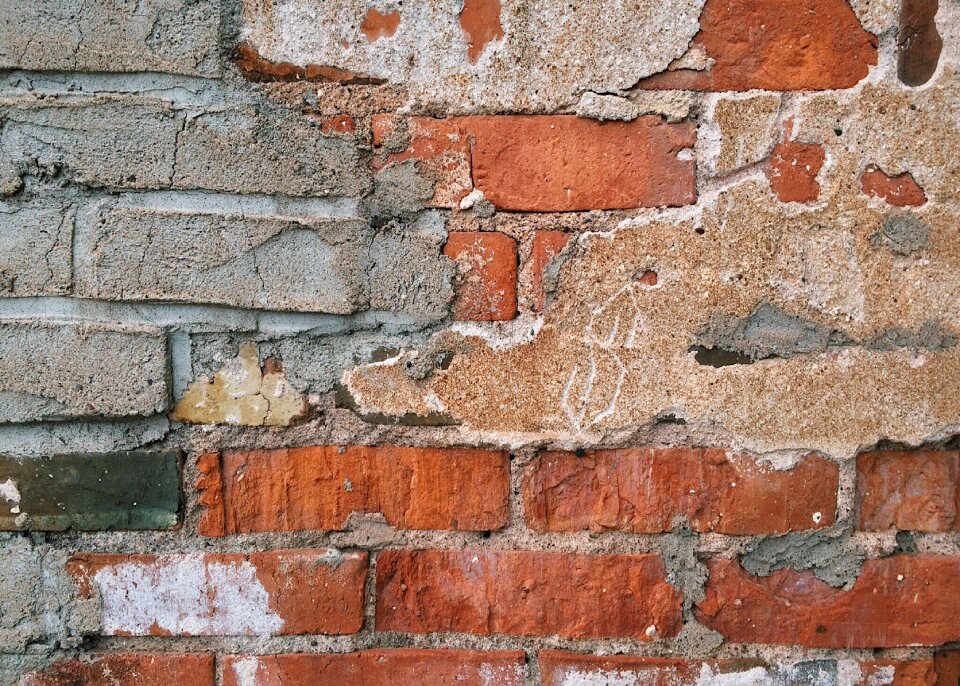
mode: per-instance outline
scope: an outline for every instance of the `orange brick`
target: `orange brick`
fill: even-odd
[[[200,456],[199,460],[202,515],[198,529],[202,535],[215,536],[254,532],[342,529],[351,513],[383,513],[388,524],[404,529],[492,530],[506,525],[509,515],[509,457],[506,452],[471,449],[438,449],[352,446],[348,447],[321,446],[261,451],[239,451]]]
[[[590,555],[498,550],[384,550],[377,559],[377,630],[417,633],[454,632],[532,636],[559,635],[574,638],[626,637],[644,640],[677,634],[681,625],[681,594],[666,579],[665,563],[656,555]]]
[[[517,245],[514,239],[504,234],[493,232],[454,232],[449,234],[444,250],[445,255],[456,261],[460,277],[458,282],[453,310],[454,318],[463,321],[500,321],[513,319],[517,313]]]
[[[958,528],[957,510],[960,505],[960,451],[887,451],[860,454],[857,461],[858,528],[865,530],[884,530],[892,528],[917,531],[950,531]]]
[[[705,600],[696,607],[696,614],[700,622],[724,635],[727,641],[735,643],[763,643],[825,648],[878,648],[917,645],[937,645],[960,640],[960,596],[956,592],[956,581],[960,576],[960,557],[925,554],[916,556],[903,555],[866,561],[859,577],[850,591],[834,588],[815,578],[812,572],[783,569],[763,578],[748,574],[735,560],[715,559],[708,562],[710,573]]]
[[[564,248],[571,238],[571,234],[561,231],[544,231],[534,231],[530,259],[531,281],[535,302],[535,311],[542,311],[544,305],[545,295],[543,285],[543,278],[544,272],[550,263]]]
[[[720,449],[637,449],[591,451],[580,457],[566,451],[540,454],[526,470],[523,487],[524,512],[528,526],[537,531],[619,530],[640,533],[669,532],[677,516],[684,516],[694,530],[738,535],[785,532],[831,526],[835,520],[839,471],[837,464],[816,456],[807,456],[791,469],[780,471],[761,467],[752,458],[728,453]]]
[[[86,553],[73,556],[66,566],[83,597],[99,597],[102,635],[131,636],[204,636],[320,634],[347,634],[359,631],[363,623],[363,598],[367,568],[367,553],[341,553],[334,550],[318,549],[237,554],[135,555]]]
[[[472,686],[524,686],[525,658],[523,651],[484,652],[461,650],[437,650],[398,649],[394,650],[373,650],[354,653],[325,655],[317,654],[284,654],[254,657],[228,656],[222,660],[222,686],[246,686],[251,683],[242,676],[253,672],[257,686],[398,686],[429,685]]]

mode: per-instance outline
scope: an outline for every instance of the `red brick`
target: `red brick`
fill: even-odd
[[[443,253],[457,262],[459,274],[453,311],[455,319],[463,321],[500,321],[513,319],[517,312],[517,245],[513,238],[497,232],[454,232],[449,234]]]
[[[382,13],[372,6],[368,9],[360,28],[365,37],[368,42],[373,42],[383,38],[388,38],[395,35],[401,20],[401,14],[397,11]]]
[[[509,516],[509,454],[503,451],[352,446],[348,447],[320,446],[262,451],[242,451],[203,455],[198,459],[201,514],[199,530],[202,535],[215,536],[254,532],[342,529],[351,513],[382,513],[389,525],[408,529],[489,530],[505,526]]]
[[[544,532],[621,530],[636,533],[658,533],[670,530],[677,515],[685,517],[695,531],[740,535],[783,532],[831,526],[835,521],[839,471],[836,464],[817,456],[809,455],[789,470],[779,471],[759,466],[754,459],[718,449],[631,449],[591,451],[581,458],[570,452],[545,453],[532,462],[524,475],[523,494],[525,521],[533,530]]]
[[[453,632],[531,636],[558,635],[574,638],[629,637],[644,640],[677,634],[681,625],[681,593],[666,581],[664,562],[656,555],[586,555],[485,549],[481,550],[390,550],[382,552],[377,561],[376,629],[414,633]]]
[[[20,683],[24,686],[167,686],[174,683],[183,686],[215,686],[214,656],[202,654],[142,653],[96,654],[90,661],[75,659],[60,660],[40,672],[25,676]]]
[[[570,684],[642,684],[646,686],[701,686],[705,684],[776,684],[780,686],[810,686],[815,683],[835,683],[830,679],[832,663],[822,663],[771,665],[756,659],[688,660],[680,658],[661,658],[620,655],[608,656],[585,655],[551,650],[540,651],[539,664],[542,686],[566,686]],[[931,659],[902,662],[864,662],[859,664],[862,680],[855,686],[875,686],[882,683],[891,686],[933,686],[934,668]],[[814,681],[819,674],[817,670],[824,670],[826,678]]]
[[[700,30],[692,42],[692,46],[703,50],[714,63],[706,70],[681,69],[663,72],[640,82],[640,88],[680,89],[705,91],[786,90],[820,90],[852,87],[866,76],[870,65],[877,65],[877,38],[863,29],[849,4],[844,0],[707,0],[700,18]]]
[[[695,160],[678,160],[678,154],[696,143],[696,129],[692,123],[667,124],[658,116],[642,116],[630,122],[602,122],[565,115],[549,116],[465,116],[460,123],[473,141],[472,160],[474,185],[499,209],[523,211],[565,211],[687,205],[696,201]]]
[[[430,203],[431,207],[452,208],[458,207],[460,202],[473,188],[471,173],[471,157],[469,140],[458,119],[435,119],[427,117],[410,117],[405,120],[409,139],[405,149],[399,152],[390,150],[397,135],[397,121],[389,115],[374,115],[372,122],[373,143],[377,153],[373,161],[374,168],[378,169],[390,164],[413,160],[418,161],[421,172],[435,181],[433,198]]]
[[[764,170],[772,188],[781,202],[813,202],[819,197],[820,186],[815,179],[822,167],[825,159],[824,149],[819,145],[790,142],[777,145],[773,150]]]
[[[710,579],[706,587],[706,599],[695,608],[700,622],[724,635],[728,642],[779,644],[826,648],[876,648],[915,645],[935,645],[960,640],[960,594],[956,594],[956,581],[960,576],[960,557],[926,554],[918,556],[903,555],[867,561],[851,590],[836,589],[816,579],[811,571],[780,570],[767,577],[749,575],[736,561],[723,559],[709,560]]]
[[[524,686],[525,658],[523,651],[484,652],[461,650],[436,650],[398,649],[394,650],[375,650],[353,653],[328,655],[314,654],[285,654],[259,657],[227,656],[222,661],[222,686],[323,686],[412,686],[416,684],[462,686]],[[255,681],[244,680],[243,675],[255,674]]]
[[[907,206],[921,206],[926,203],[927,199],[923,190],[908,171],[895,176],[889,176],[881,169],[875,165],[869,165],[861,177],[861,190],[865,195],[881,198],[891,205],[900,207]]]
[[[957,686],[960,682],[960,650],[946,650],[935,653],[934,660],[935,669],[937,676],[936,686]]]
[[[353,135],[356,130],[356,125],[355,120],[349,115],[344,114],[320,118],[320,123],[321,131],[325,134]]]
[[[289,550],[247,554],[130,555],[89,553],[76,555],[66,565],[83,597],[99,597],[103,635],[135,636],[158,635],[242,635],[347,634],[359,631],[363,623],[363,597],[367,568],[367,554],[320,550]]]
[[[543,230],[534,232],[530,257],[531,281],[536,311],[543,311],[545,296],[543,285],[543,278],[544,272],[550,263],[564,248],[571,238],[571,234],[563,231],[556,231]]]
[[[477,62],[488,44],[492,41],[502,39],[504,35],[500,19],[501,5],[499,0],[464,0],[462,9],[459,17],[461,28],[467,38],[468,46],[468,58],[473,63]]]
[[[894,528],[905,530],[934,532],[954,530],[958,528],[957,510],[960,503],[960,451],[890,451],[860,454],[857,459],[858,527],[864,530],[883,530]]]
[[[935,686],[937,677],[934,662],[930,660],[915,660],[903,662],[875,661],[861,662],[859,666],[861,674],[861,679],[855,686],[875,686],[879,684],[888,684],[888,686]],[[892,681],[888,681],[892,667]]]

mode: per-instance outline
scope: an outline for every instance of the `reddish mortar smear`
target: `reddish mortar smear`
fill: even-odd
[[[361,25],[361,30],[365,36],[368,42],[373,42],[381,38],[385,38],[392,37],[396,32],[399,26],[401,18],[398,11],[382,13],[375,8],[370,8],[367,13]]]
[[[234,64],[246,79],[255,82],[293,82],[297,81],[328,82],[356,85],[379,85],[387,82],[382,79],[332,66],[310,64],[301,66],[286,62],[273,62],[262,57],[250,43],[243,42],[236,47],[234,53]]]
[[[861,178],[861,190],[865,195],[881,198],[891,205],[900,207],[907,206],[922,206],[927,200],[924,192],[908,171],[892,177],[875,165],[871,164],[867,166]]]
[[[463,9],[460,14],[460,24],[468,40],[468,57],[472,63],[476,63],[486,47],[491,41],[503,38],[504,34],[500,19],[501,6],[499,0],[465,0]]]

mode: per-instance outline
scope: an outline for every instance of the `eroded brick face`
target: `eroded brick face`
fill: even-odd
[[[738,535],[788,532],[833,525],[835,519],[838,476],[837,465],[811,455],[787,472],[758,468],[753,460],[718,450],[664,450],[595,451],[582,456],[571,453],[544,453],[527,470],[524,481],[524,509],[528,525],[536,531],[619,530],[637,533],[659,533],[671,530],[677,517],[683,516],[693,530]]]
[[[377,568],[377,625],[379,629],[415,633],[447,632],[539,636],[555,634],[575,638],[626,637],[647,640],[676,634],[680,625],[681,594],[666,581],[664,562],[656,555],[577,555],[515,551],[460,550],[389,551],[379,554]]]
[[[200,501],[204,511],[199,528],[202,534],[212,536],[253,532],[344,529],[351,513],[382,513],[388,524],[400,528],[486,531],[503,527],[508,519],[509,460],[506,452],[496,451],[352,446],[343,448],[324,447],[210,454],[198,457]]]
[[[960,4],[953,0],[0,0],[0,686],[957,686],[960,675],[960,164]]]

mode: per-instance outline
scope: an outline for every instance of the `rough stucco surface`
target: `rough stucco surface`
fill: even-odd
[[[0,530],[0,686],[59,686],[181,682],[205,686],[303,686],[325,676],[347,686],[455,682],[464,686],[954,686],[960,673],[956,572],[960,565],[960,383],[960,7],[951,0],[117,0],[0,0]],[[147,453],[164,467],[158,477],[137,460]]]
[[[319,0],[284,0],[276,4],[249,0],[243,4],[247,23],[242,34],[266,60],[335,66],[405,86],[422,107],[446,112],[487,110],[548,112],[573,103],[583,91],[612,92],[629,89],[643,77],[662,71],[672,60],[683,55],[696,31],[702,0],[673,0],[655,3],[590,0],[568,6],[552,1],[501,0],[500,18],[503,36],[488,43],[474,63],[468,53],[469,35],[460,28],[461,0],[432,0],[395,6],[402,17],[395,35],[370,42],[360,30],[369,3],[359,0],[332,3]]]

